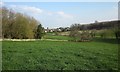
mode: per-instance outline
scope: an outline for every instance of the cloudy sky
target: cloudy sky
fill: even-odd
[[[43,26],[43,27],[47,28],[47,27],[51,28],[62,27],[68,27],[72,24],[77,23],[84,24],[89,23],[93,23],[95,20],[100,21],[117,20],[118,18],[118,3],[116,2],[3,2],[5,3],[1,3],[1,4],[18,12],[19,12],[32,16],[38,20],[39,21],[40,21]]]

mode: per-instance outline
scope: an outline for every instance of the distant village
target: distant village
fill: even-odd
[[[61,27],[54,29],[56,28],[52,29],[49,29],[47,26],[47,29],[44,29],[45,33],[52,32],[63,32],[70,31],[70,27],[64,27],[66,28]]]

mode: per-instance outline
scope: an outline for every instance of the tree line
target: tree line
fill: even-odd
[[[94,29],[98,30],[105,29],[118,28],[119,27],[120,29],[120,20],[115,20],[117,21],[110,21],[102,22],[98,22],[87,24],[76,24],[78,23],[72,24],[70,28],[72,27],[77,28],[79,30],[94,30]],[[72,29],[70,29],[70,30],[71,30]]]
[[[110,34],[115,36],[117,40],[120,39],[120,20],[115,20],[117,21],[113,21],[101,22],[95,22],[95,23],[80,25],[82,24],[72,24],[70,27],[70,36],[75,38],[75,40],[89,40],[94,37],[95,37],[96,34],[99,34],[102,38],[111,37],[109,36]],[[80,32],[81,31],[83,32]]]
[[[42,36],[44,32],[43,29],[44,31],[44,29],[39,21],[38,21],[34,18],[24,14],[17,12],[14,11],[5,7],[2,7],[0,11],[2,11],[2,38],[18,39],[34,39],[32,38],[36,39],[40,39]]]
[[[97,30],[108,29],[117,28],[115,29],[120,28],[120,23],[119,25],[120,21],[120,20],[114,20],[116,21],[111,21],[101,22],[95,21],[95,23],[85,24],[81,24],[77,23],[73,24],[69,27],[62,27],[56,28],[56,30],[57,32],[59,28],[61,31],[61,32],[72,31],[73,29],[82,30]]]

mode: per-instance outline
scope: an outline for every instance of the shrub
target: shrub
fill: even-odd
[[[90,41],[92,38],[91,33],[90,33],[87,31],[82,31],[82,32],[75,30],[76,31],[71,31],[69,36],[72,37],[73,40],[71,40],[77,42],[86,41]]]

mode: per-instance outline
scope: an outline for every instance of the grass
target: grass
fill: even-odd
[[[72,39],[68,36],[63,36],[51,35],[46,35],[42,38],[47,39],[51,39],[64,40],[70,40]]]
[[[115,38],[103,38],[97,37],[93,40],[97,42],[101,42],[113,44],[120,44],[119,38],[118,40]]]
[[[21,42],[3,41],[2,50],[3,67],[2,65],[3,70],[83,70],[88,69],[92,70],[109,69],[114,69],[114,70],[118,69],[118,44],[98,41],[88,42],[68,42],[50,41],[35,41]]]

